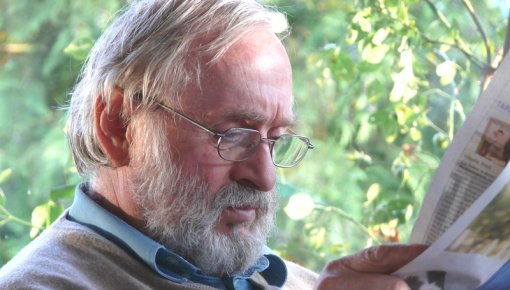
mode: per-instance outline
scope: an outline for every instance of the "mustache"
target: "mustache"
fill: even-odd
[[[258,190],[252,187],[251,187],[237,183],[233,183],[220,189],[217,194],[212,203],[212,209],[220,211],[230,207],[252,206],[262,213],[266,213],[271,209],[275,207],[277,203],[276,194],[276,189],[274,188],[267,192]]]

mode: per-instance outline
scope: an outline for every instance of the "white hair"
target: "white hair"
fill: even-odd
[[[123,109],[131,111],[136,108],[137,112],[149,109],[154,100],[165,100],[166,104],[179,105],[179,95],[190,85],[199,86],[202,71],[209,65],[214,64],[232,44],[256,26],[266,26],[273,30],[274,12],[264,7],[254,0],[147,0],[136,2],[125,10],[107,29],[92,49],[71,97],[67,127],[67,137],[79,172],[83,175],[94,174],[100,166],[110,166],[110,161],[97,140],[94,123],[94,108],[97,98],[102,98],[108,109],[114,88],[121,88],[124,93]]]

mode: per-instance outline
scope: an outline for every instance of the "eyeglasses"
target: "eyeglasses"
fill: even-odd
[[[308,150],[314,148],[309,139],[303,136],[292,134],[286,134],[276,137],[263,138],[259,131],[245,128],[232,128],[222,133],[219,133],[209,129],[196,121],[172,108],[156,101],[157,105],[167,111],[173,113],[192,124],[217,138],[217,150],[220,157],[225,160],[235,162],[239,162],[247,160],[257,149],[260,144],[264,141],[269,143],[272,160],[274,165],[283,168],[289,168],[294,166],[300,162],[305,156]]]

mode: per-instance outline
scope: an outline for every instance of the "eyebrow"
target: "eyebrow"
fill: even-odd
[[[222,122],[234,120],[235,121],[249,121],[260,124],[268,122],[268,118],[265,116],[252,110],[236,109],[230,109],[220,116],[219,120],[216,121],[215,124],[218,124]],[[286,117],[278,121],[279,126],[292,127],[295,123],[295,117],[293,113],[290,118]],[[203,116],[205,120],[209,119],[208,116]]]

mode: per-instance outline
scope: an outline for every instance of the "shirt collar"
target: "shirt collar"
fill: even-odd
[[[90,228],[137,256],[159,275],[173,282],[180,283],[194,282],[209,285],[221,289],[250,289],[246,280],[256,272],[260,273],[268,283],[273,286],[282,287],[287,277],[287,271],[284,261],[272,252],[269,248],[265,247],[263,254],[251,268],[242,274],[222,279],[204,274],[200,269],[131,226],[96,203],[86,195],[88,186],[87,182],[77,186],[73,203],[69,209],[68,218]]]

